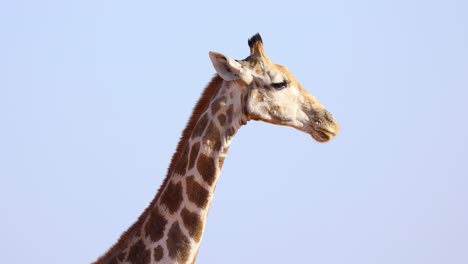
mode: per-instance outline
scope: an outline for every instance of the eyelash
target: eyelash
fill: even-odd
[[[273,85],[271,86],[278,90],[280,90],[286,88],[288,83],[286,82],[288,81],[284,81],[282,82],[278,83],[274,83],[270,84]]]

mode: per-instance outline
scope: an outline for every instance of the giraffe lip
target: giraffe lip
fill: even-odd
[[[326,142],[330,140],[333,136],[322,131],[318,130],[312,130],[311,135],[316,141],[321,142]]]
[[[320,126],[321,127],[312,127],[310,135],[317,141],[320,142],[326,142],[330,140],[335,136],[336,136],[336,132],[331,130],[329,130],[324,127]]]
[[[339,128],[338,124],[334,120],[330,121],[331,120],[325,121],[319,118],[312,118],[311,122],[310,122],[308,127],[310,132],[309,133],[316,141],[321,142],[326,142],[330,140],[335,136],[336,136],[339,130]]]

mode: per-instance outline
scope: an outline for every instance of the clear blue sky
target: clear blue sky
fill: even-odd
[[[3,263],[88,263],[106,251],[147,206],[161,183],[180,134],[201,91],[214,73],[207,54],[210,49],[241,59],[248,55],[247,39],[256,32],[262,33],[268,55],[276,62],[288,66],[306,88],[332,112],[341,125],[341,134],[330,143],[321,144],[294,129],[253,122],[242,128],[234,140],[218,185],[198,259],[201,264],[234,263],[409,264],[468,263],[468,1],[231,1],[166,1],[35,1],[8,0],[0,2],[0,245]]]

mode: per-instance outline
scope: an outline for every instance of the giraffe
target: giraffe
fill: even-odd
[[[195,263],[210,205],[218,178],[230,144],[238,129],[250,120],[259,120],[278,125],[289,126],[309,134],[318,142],[327,142],[339,132],[338,124],[333,117],[315,97],[308,93],[286,67],[273,63],[265,53],[261,36],[257,33],[248,40],[250,55],[243,60],[235,60],[218,52],[209,52],[209,56],[217,73],[205,89],[195,107],[175,151],[165,178],[155,197],[138,219],[103,256],[94,263],[101,264],[130,263],[135,264],[162,263]]]

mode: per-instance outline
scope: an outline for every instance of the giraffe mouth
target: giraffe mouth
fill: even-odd
[[[336,122],[335,124],[334,122],[335,126],[325,125],[323,122],[319,121],[315,121],[313,126],[312,124],[311,129],[310,135],[317,141],[320,142],[326,142],[330,140],[335,136],[337,135],[338,129]]]
[[[311,135],[316,141],[321,142],[326,142],[332,139],[335,135],[335,134],[329,131],[324,130],[320,130],[312,129],[311,134]]]

